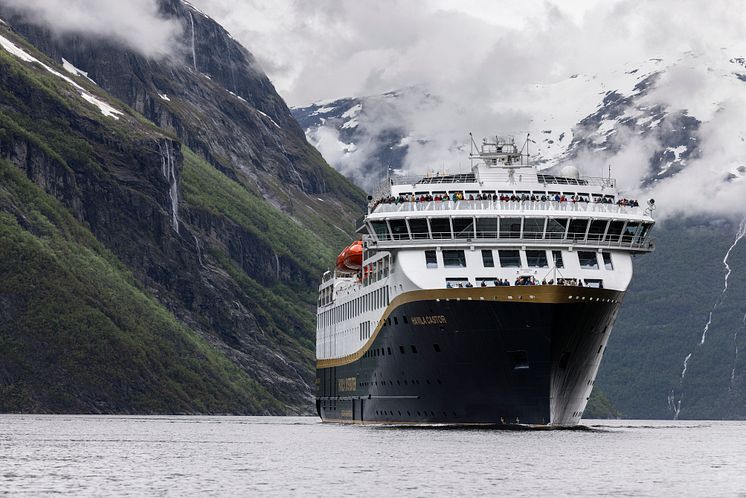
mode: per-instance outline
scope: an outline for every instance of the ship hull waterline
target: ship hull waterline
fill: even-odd
[[[543,285],[531,286],[428,290],[410,292],[397,296],[387,308],[380,323],[363,349],[347,357],[317,361],[317,414],[324,422],[374,424],[574,426],[580,421],[624,292],[602,289]]]

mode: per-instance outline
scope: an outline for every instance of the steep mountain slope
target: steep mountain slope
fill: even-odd
[[[158,303],[146,294],[123,265],[107,250],[55,199],[44,192],[6,160],[0,161],[0,314],[0,411],[136,413],[261,413],[282,411],[283,407],[245,373],[213,349],[204,339],[182,325]]]
[[[29,179],[64,206],[82,230],[89,230],[122,276],[111,279],[110,299],[99,301],[96,308],[116,321],[115,303],[133,303],[126,287],[116,283],[131,272],[130,282],[163,320],[153,322],[147,312],[132,304],[122,306],[139,319],[140,330],[128,319],[118,322],[120,336],[138,345],[148,358],[190,356],[203,347],[214,360],[194,370],[194,375],[211,379],[202,383],[181,375],[180,404],[163,395],[150,374],[151,385],[137,380],[152,368],[116,348],[88,349],[55,341],[59,326],[52,303],[60,299],[61,285],[50,283],[50,310],[36,307],[39,342],[50,347],[50,367],[27,379],[24,398],[4,409],[42,411],[224,411],[236,413],[309,413],[313,372],[313,331],[316,282],[340,246],[351,238],[352,221],[363,201],[362,193],[331,169],[308,143],[265,77],[251,65],[251,56],[211,20],[176,1],[162,2],[163,12],[195,26],[194,39],[212,37],[194,49],[200,69],[213,72],[212,80],[184,61],[152,62],[109,41],[55,35],[0,5],[0,14],[10,26],[0,25],[3,47],[0,52],[0,157],[24,172]],[[100,392],[73,375],[65,389],[81,395],[53,402],[44,388],[48,371],[60,371],[68,353],[80,358],[71,368],[85,368],[84,358],[93,353],[90,364],[103,364],[117,356],[127,371],[100,402]],[[12,259],[29,240],[18,235],[3,246],[3,258],[17,263],[3,266],[3,282],[30,271],[25,260]],[[28,316],[11,305],[30,301],[43,282],[3,289],[2,300],[15,313],[3,316]],[[197,344],[190,349],[173,342],[139,341],[139,332],[164,330],[164,322]],[[11,342],[32,333],[20,321],[0,320],[0,337]],[[95,295],[89,272],[61,265],[82,282],[79,295]],[[0,213],[35,212],[18,197],[13,204],[0,204]],[[20,370],[0,376],[0,383],[15,389]],[[26,349],[0,348],[0,354],[24,358]],[[131,404],[127,394],[138,386],[144,401]],[[69,71],[71,64],[87,72],[89,79],[65,71],[62,56]],[[18,34],[24,33],[52,57],[40,53]],[[216,397],[212,403],[203,402],[200,392]],[[230,77],[236,96],[224,88]],[[71,253],[83,250],[72,243],[66,250]],[[107,331],[91,325],[91,335]],[[174,373],[185,367],[173,360]],[[21,230],[32,230],[20,221]]]
[[[699,345],[709,314],[720,298],[728,269],[722,261],[738,230],[738,224],[725,219],[695,216],[681,220],[665,220],[655,228],[656,251],[635,260],[635,274],[600,370],[598,384],[625,418],[746,418],[746,362],[737,352],[746,350],[742,281],[746,255],[740,244],[730,253],[730,286],[713,313],[705,344]],[[667,178],[673,178],[702,156],[702,128],[707,124],[701,116],[713,116],[723,111],[718,102],[736,94],[745,80],[743,59],[704,60],[696,54],[686,53],[677,62],[652,59],[607,76],[573,75],[558,83],[532,89],[524,106],[537,116],[532,128],[534,160],[546,169],[569,162],[583,170],[591,165],[607,168],[606,158],[616,158],[612,174],[623,179],[623,187],[645,191]],[[308,137],[338,170],[369,190],[385,176],[387,167],[425,171],[430,165],[412,164],[407,155],[414,137],[423,142],[439,139],[419,135],[410,124],[412,100],[437,107],[438,99],[418,90],[420,97],[411,96],[412,89],[380,96],[339,99],[292,110]],[[709,87],[696,78],[701,87],[714,90],[688,99],[661,103],[662,83],[693,78],[689,72],[697,65],[708,68]],[[725,174],[701,175],[700,184],[743,181],[746,162],[724,165],[731,169]],[[632,157],[615,156],[631,143],[643,152]],[[708,203],[717,200],[681,191],[693,203]],[[691,353],[685,377],[681,380],[684,359]],[[584,173],[599,177],[602,171],[585,169]],[[692,113],[684,107],[686,103],[701,107]],[[690,212],[697,213],[700,206],[692,205]]]

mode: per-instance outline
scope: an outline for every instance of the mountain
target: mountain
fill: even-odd
[[[600,370],[597,384],[622,416],[633,418],[746,418],[746,360],[741,352],[746,351],[745,308],[743,304],[746,258],[743,239],[727,254],[740,229],[730,217],[706,214],[697,204],[715,201],[699,191],[680,190],[677,200],[691,215],[661,220],[655,230],[656,252],[635,258],[635,273]],[[531,114],[532,161],[541,168],[558,169],[570,162],[587,174],[601,177],[602,171],[588,169],[590,164],[605,169],[610,161],[622,187],[644,193],[665,179],[688,173],[687,167],[703,155],[702,136],[712,135],[711,127],[705,134],[702,128],[724,111],[721,102],[737,94],[746,78],[743,58],[704,59],[696,53],[685,53],[676,61],[652,59],[602,75],[572,75],[551,85],[538,85],[514,105],[527,110]],[[291,110],[311,142],[321,150],[336,169],[371,192],[390,168],[424,172],[432,165],[415,163],[412,144],[427,144],[447,156],[451,151],[465,158],[469,145],[455,136],[449,140],[420,133],[412,116],[419,111],[431,116],[443,99],[417,87],[377,96],[357,97],[322,102]],[[704,174],[694,181],[701,185],[741,181],[746,171],[746,163],[734,161],[725,174]],[[695,79],[699,90],[667,102],[659,96],[675,82]],[[694,67],[707,67],[708,82],[693,78],[689,72]],[[704,344],[699,344],[710,317]],[[624,155],[636,147],[641,153]],[[683,378],[684,360],[690,354]],[[686,105],[700,107],[693,112]],[[726,275],[730,284],[724,291]]]
[[[311,413],[316,288],[320,273],[332,263],[337,250],[352,239],[353,221],[364,205],[364,193],[333,170],[306,140],[302,131],[250,53],[214,21],[180,0],[159,1],[162,15],[181,24],[186,57],[151,60],[114,41],[80,34],[61,34],[0,3],[0,13],[0,197],[0,411],[135,413]]]

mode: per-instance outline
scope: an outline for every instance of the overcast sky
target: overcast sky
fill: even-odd
[[[436,92],[457,82],[466,92],[474,89],[475,82],[500,88],[535,82],[547,83],[577,73],[602,71],[611,65],[695,49],[702,50],[743,43],[746,21],[744,2],[740,0],[666,0],[662,1],[612,0],[513,1],[381,0],[192,0],[194,4],[218,20],[259,58],[265,70],[289,105],[305,105],[317,100],[374,94],[423,83]]]

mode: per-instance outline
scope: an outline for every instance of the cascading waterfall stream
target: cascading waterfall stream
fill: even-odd
[[[176,177],[176,173],[175,158],[171,151],[171,144],[166,140],[163,145],[159,142],[158,144],[161,155],[162,163],[162,173],[164,177],[169,183],[169,198],[171,206],[172,226],[175,232],[179,234],[178,207],[178,185]]]
[[[740,223],[734,241],[728,249],[723,259],[723,265],[725,266],[724,285],[722,290],[715,303],[709,313],[707,321],[704,327],[700,342],[696,347],[702,347],[705,343],[709,329],[712,323],[713,314],[722,303],[728,288],[728,283],[732,270],[728,263],[729,256],[739,242],[746,234],[746,215]],[[688,363],[692,356],[694,351],[687,354],[683,362],[683,367],[678,388],[680,393],[677,401],[673,388],[667,399],[669,408],[673,411],[673,419],[677,420],[680,413],[683,395],[682,390],[687,370]],[[733,381],[735,374],[735,359],[731,379],[730,388],[732,388]],[[738,353],[737,345],[735,345],[735,357]],[[737,338],[737,331],[734,337],[734,344]],[[745,314],[744,320],[746,320]]]
[[[193,66],[196,71],[197,69],[196,55],[195,40],[195,30],[194,25],[193,16],[191,12],[189,12],[190,21],[191,27],[191,47],[193,62]]]
[[[734,385],[736,368],[738,357],[739,349],[738,351],[738,346],[737,342],[739,333],[739,329],[734,330],[733,344],[734,342],[734,357],[732,370],[730,379],[729,392],[733,390]],[[742,320],[742,324],[746,327],[746,313],[745,313]]]

